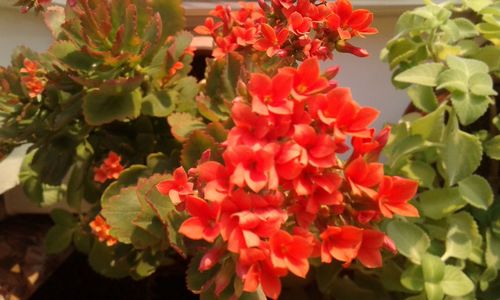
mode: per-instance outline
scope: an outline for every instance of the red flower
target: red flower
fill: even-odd
[[[293,113],[293,101],[288,99],[292,88],[292,79],[290,75],[282,73],[275,75],[272,79],[266,75],[257,73],[251,75],[248,89],[252,96],[252,107],[253,111],[259,114],[268,116],[270,112],[282,115],[289,115]]]
[[[36,74],[38,71],[38,64],[35,62],[27,58],[25,58],[23,62],[24,67],[20,69],[20,72],[23,74],[31,75],[32,76],[36,76]]]
[[[179,232],[189,238],[195,240],[199,240],[203,239],[208,242],[212,242],[216,239],[220,232],[220,228],[218,220],[220,213],[220,204],[216,202],[208,203],[199,198],[191,196],[186,196],[185,203],[187,212],[192,216],[182,223],[179,229]]]
[[[117,243],[117,239],[113,237],[109,234],[110,228],[110,227],[102,216],[98,215],[97,215],[94,220],[89,223],[90,228],[92,229],[92,233],[97,236],[100,242],[106,242],[107,247],[108,246],[112,246],[116,244]]]
[[[329,168],[335,165],[335,144],[332,138],[325,134],[318,134],[312,126],[304,124],[298,124],[300,125],[295,125],[293,139],[307,151],[308,163],[314,167],[325,168]]]
[[[361,246],[363,230],[359,228],[351,226],[336,227],[332,226],[328,226],[326,230],[322,232],[320,236],[322,240],[321,255],[322,262],[329,263],[332,261],[332,257],[340,261],[345,262],[343,266],[348,267],[354,258],[355,259]]]
[[[255,43],[254,48],[259,51],[265,51],[268,56],[272,57],[281,51],[281,47],[288,38],[289,32],[287,29],[282,29],[276,34],[275,30],[269,25],[265,23],[261,25],[262,38]]]
[[[117,179],[124,168],[121,164],[121,157],[117,154],[111,150],[108,155],[108,156],[99,167],[94,169],[94,181],[101,183],[103,183],[109,179]]]
[[[255,292],[260,284],[265,295],[272,299],[277,299],[281,291],[281,283],[279,276],[285,275],[274,268],[269,258],[268,250],[257,248],[250,248],[241,251],[236,269],[238,275],[243,281],[243,290],[250,293]]]
[[[300,65],[298,69],[290,68],[283,68],[281,71],[285,73],[293,75],[293,87],[292,94],[295,99],[299,100],[303,100],[309,97],[314,94],[320,92],[329,86],[328,80],[320,75],[320,66],[318,60],[314,58],[309,58]]]
[[[344,138],[343,135],[350,135],[360,137],[370,137],[370,131],[367,127],[378,117],[379,112],[371,107],[360,107],[352,98],[350,90],[346,88],[336,88],[326,94],[326,97],[320,96],[310,100],[311,109],[318,119],[327,125],[333,126],[336,130],[335,134],[340,138]]]
[[[350,162],[345,169],[345,175],[348,181],[352,191],[354,195],[359,195],[365,194],[370,197],[374,198],[376,194],[371,188],[375,186],[380,183],[383,177],[383,164],[379,163],[367,163],[362,157],[358,157],[358,158]]]
[[[357,258],[363,265],[369,268],[377,268],[382,266],[382,257],[380,251],[384,244],[385,237],[386,237],[383,233],[378,231],[365,229],[363,232],[362,242],[358,253]]]
[[[214,22],[214,18],[209,17],[205,19],[205,21],[204,25],[195,26],[194,31],[197,33],[201,35],[215,35],[215,31],[224,24],[221,22]]]
[[[339,36],[343,39],[350,39],[354,36],[360,36],[373,34],[377,33],[377,29],[370,27],[373,20],[373,15],[370,11],[362,9],[353,10],[351,3],[347,0],[337,0],[332,6],[332,10],[334,13],[327,18],[327,23],[330,29],[339,33]]]
[[[374,130],[371,131],[371,136],[366,138],[354,137],[352,138],[353,152],[352,157],[355,158],[359,156],[364,156],[367,161],[377,161],[379,157],[381,152],[386,144],[388,140],[391,130],[390,126],[386,126],[377,136],[374,136]]]
[[[271,190],[276,190],[278,185],[278,179],[274,165],[274,153],[266,149],[254,150],[246,146],[238,146],[227,150],[224,154],[225,160],[235,167],[230,177],[230,182],[235,185],[241,187],[248,186],[253,191],[257,193],[266,187]]]
[[[188,181],[188,177],[185,171],[181,166],[174,171],[172,180],[166,180],[158,184],[157,187],[158,190],[161,194],[169,196],[170,199],[174,205],[177,205],[185,201],[184,200],[185,196],[193,194],[193,184]]]
[[[292,32],[297,35],[302,35],[307,33],[310,31],[312,23],[311,19],[307,17],[303,17],[299,12],[293,12],[289,17],[288,24],[289,22],[288,28],[290,32]]]
[[[205,183],[204,192],[204,199],[211,201],[221,202],[228,196],[229,190],[229,175],[225,167],[221,164],[217,162],[211,161],[207,161],[198,166],[197,169],[199,173],[199,178],[201,182]]]
[[[392,218],[393,214],[397,214],[409,217],[418,217],[419,215],[418,210],[407,202],[414,197],[418,188],[418,183],[415,181],[395,176],[393,177],[385,176],[380,185],[377,198],[380,210],[383,215],[388,218]]]
[[[177,72],[178,71],[183,69],[184,65],[183,63],[178,61],[179,62],[177,62],[170,68],[169,72],[170,76],[174,76]]]
[[[245,46],[254,44],[256,40],[256,28],[254,27],[249,28],[245,28],[237,26],[236,25],[233,29],[232,34],[233,32],[234,37],[236,37],[236,43],[241,46],[245,47]]]
[[[214,247],[204,254],[200,262],[198,269],[202,272],[208,270],[212,268],[218,263],[224,252],[224,249],[221,247]]]
[[[212,54],[214,58],[219,59],[224,57],[229,53],[237,49],[238,45],[233,40],[234,37],[230,36],[226,37],[221,37],[219,36],[215,38],[215,43],[217,47],[213,50]]]
[[[309,264],[308,259],[312,252],[312,245],[304,237],[291,235],[287,232],[281,230],[274,234],[269,241],[271,253],[271,260],[274,267],[278,268],[289,269],[291,272],[300,277],[305,278],[309,270]]]

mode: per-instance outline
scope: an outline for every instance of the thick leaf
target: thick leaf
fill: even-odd
[[[174,99],[171,96],[170,91],[164,90],[160,90],[162,91],[153,92],[144,97],[142,102],[141,113],[147,115],[157,117],[165,117],[174,111],[175,107]]]
[[[112,197],[119,194],[122,188],[129,186],[135,185],[137,183],[138,179],[144,177],[148,177],[152,175],[148,167],[143,165],[133,165],[121,172],[119,178],[115,181],[109,185],[103,193],[101,199],[101,205],[105,205],[109,200]]]
[[[58,225],[66,227],[75,227],[77,223],[77,221],[75,217],[69,212],[65,210],[61,209],[55,209],[51,211],[50,215],[55,224]]]
[[[77,146],[76,153],[76,162],[74,165],[69,178],[67,190],[67,201],[70,206],[78,211],[80,209],[81,203],[84,197],[85,187],[85,181],[86,177],[90,171],[91,158],[93,154],[93,150],[90,143],[85,142]]]
[[[500,160],[500,135],[498,135],[489,140],[484,144],[485,149],[485,153],[490,157],[496,160]]]
[[[123,188],[119,194],[112,197],[106,202],[103,205],[101,213],[111,227],[110,234],[121,242],[128,244],[132,242],[131,237],[133,234],[136,227],[133,222],[142,210],[141,204],[138,200],[136,193],[136,189],[131,187]]]
[[[432,88],[428,86],[416,85],[412,85],[408,90],[408,95],[416,107],[425,112],[431,112],[435,110],[438,106],[437,99]]]
[[[446,251],[443,256],[444,258],[451,257],[462,259],[466,259],[471,256],[471,252],[474,246],[481,247],[482,242],[482,238],[478,231],[478,227],[472,216],[468,213],[463,211],[452,215],[448,218],[449,228],[446,239]]]
[[[476,73],[469,78],[469,88],[472,94],[480,96],[484,96],[497,95],[497,93],[493,88],[493,80],[491,76],[489,74],[485,73]]]
[[[412,136],[405,137],[398,141],[393,144],[390,157],[389,166],[394,169],[397,169],[400,164],[405,162],[408,156],[420,151],[425,150],[433,145],[429,142],[424,140],[421,136],[417,135],[410,135]]]
[[[192,292],[198,294],[204,291],[209,287],[205,285],[209,282],[209,280],[213,278],[217,272],[219,268],[218,266],[208,270],[202,272],[198,269],[202,258],[204,254],[203,252],[200,252],[191,259],[186,273],[186,280],[188,289]]]
[[[153,10],[160,13],[163,25],[163,37],[173,34],[181,30],[185,27],[185,22],[184,13],[183,9],[181,5],[182,0],[153,0],[152,3]]]
[[[483,115],[487,110],[488,106],[490,102],[490,98],[486,96],[475,95],[469,92],[464,93],[459,91],[452,92],[451,98],[452,102],[460,121],[461,125],[469,125],[474,122]]]
[[[57,224],[51,228],[47,233],[45,240],[45,246],[48,254],[53,254],[61,252],[70,246],[75,228]]]
[[[461,181],[458,183],[460,195],[470,204],[478,208],[486,210],[493,202],[494,197],[492,188],[486,179],[478,175],[473,175]]]
[[[426,253],[422,258],[422,272],[425,282],[438,283],[443,279],[444,275],[445,265],[441,259],[437,256]]]
[[[437,109],[426,115],[415,120],[411,124],[410,131],[412,135],[420,135],[425,140],[435,142],[441,142],[444,126],[445,113],[447,106],[443,105]]]
[[[492,4],[492,0],[465,0],[463,1],[466,6],[477,12],[481,11],[483,9],[491,4]]]
[[[25,194],[27,195],[30,200],[38,204],[43,204],[43,191],[42,184],[37,173],[31,168],[31,163],[36,151],[31,151],[25,156],[23,161],[19,175],[21,185]]]
[[[443,144],[444,144],[440,152],[440,159],[446,175],[448,185],[451,186],[463,179],[469,176],[479,167],[482,157],[482,145],[477,137],[464,132],[459,129],[457,120],[453,113],[452,113],[445,130]]]
[[[409,161],[406,165],[401,168],[401,173],[406,177],[415,180],[419,182],[419,186],[430,188],[432,188],[436,177],[436,172],[434,168],[429,164],[424,162],[418,161]]]
[[[188,139],[184,144],[181,153],[181,162],[185,169],[189,169],[195,166],[198,161],[201,157],[204,151],[210,149],[212,154],[216,154],[216,143],[214,138],[208,134],[202,131],[198,130],[190,135]]]
[[[464,296],[468,294],[474,290],[474,284],[469,277],[465,274],[458,268],[454,266],[446,265],[444,271],[444,277],[441,282],[441,286],[445,294],[456,297]]]
[[[437,78],[439,74],[443,69],[444,65],[440,63],[429,63],[425,64],[421,64],[411,68],[397,75],[395,78],[396,81],[416,84],[424,86],[428,86],[432,87],[437,85]]]
[[[410,290],[417,292],[422,291],[424,287],[424,279],[423,277],[422,266],[410,265],[403,273],[401,277],[401,281],[402,285]]]
[[[104,243],[94,241],[93,245],[88,257],[89,265],[98,273],[111,278],[122,278],[128,276],[130,267],[125,257],[117,257],[115,252],[117,247],[109,247]]]
[[[388,56],[387,56],[391,69],[395,68],[396,66],[405,61],[410,59],[417,51],[418,47],[414,42],[410,40],[405,38],[401,38],[396,41],[391,43],[390,46],[388,44],[389,49]]]
[[[96,90],[88,93],[84,98],[83,111],[86,121],[91,125],[98,126],[118,120],[119,121],[124,121],[127,119],[134,119],[139,115],[141,108],[141,102],[142,98],[140,90],[137,89],[129,93],[114,95],[109,95],[103,94]]]
[[[410,259],[410,260],[416,264],[420,264],[422,257],[430,245],[430,240],[426,233],[422,229],[416,225],[411,223],[400,221],[393,220],[389,223],[387,227],[387,232],[390,238],[394,241],[399,252]]]
[[[181,142],[184,142],[191,133],[197,129],[201,129],[205,127],[205,125],[202,120],[187,113],[172,113],[168,118],[168,122],[171,127],[172,134],[175,138]]]
[[[444,188],[440,189],[429,190],[419,195],[420,201],[418,206],[420,211],[426,216],[432,219],[438,220],[447,216],[458,210],[466,205],[465,200],[461,196],[459,192],[458,188]]]
[[[52,6],[48,7],[44,14],[44,20],[46,25],[50,30],[54,39],[57,39],[59,35],[62,31],[61,25],[65,22],[65,19],[64,8],[59,6]]]

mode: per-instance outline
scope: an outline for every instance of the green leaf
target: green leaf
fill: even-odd
[[[208,134],[202,131],[198,130],[190,135],[188,139],[184,144],[181,153],[181,160],[182,166],[186,169],[188,169],[195,166],[205,150],[211,149],[212,155],[217,153],[216,143],[214,138]]]
[[[171,127],[172,134],[178,141],[182,142],[186,141],[188,136],[197,129],[205,128],[205,125],[200,118],[195,117],[187,113],[172,113],[168,118],[168,122]]]
[[[48,254],[53,254],[61,252],[70,246],[74,230],[74,227],[69,227],[62,225],[57,224],[51,228],[47,233],[45,240],[45,246]]]
[[[96,240],[93,245],[88,257],[89,265],[98,273],[103,275],[107,277],[118,279],[123,278],[129,275],[130,266],[127,262],[126,257],[121,257],[117,256],[116,251],[117,246],[109,247],[104,243],[99,242]]]
[[[102,204],[102,209],[101,213],[110,226],[110,234],[121,242],[123,243],[130,244],[132,236],[136,227],[133,222],[142,210],[141,204],[138,200],[136,193],[136,189],[132,187],[123,188],[119,194],[112,197],[106,202]]]
[[[430,300],[442,300],[444,296],[444,293],[442,288],[439,284],[435,283],[433,283],[425,282],[424,287],[425,285],[425,294],[427,298],[425,299]]]
[[[85,119],[90,125],[98,126],[118,120],[119,121],[124,121],[127,119],[134,119],[139,115],[141,108],[141,102],[142,98],[140,89],[136,89],[130,93],[114,95],[109,95],[103,94],[96,90],[90,92],[84,97],[83,108]]]
[[[424,140],[428,141],[437,142],[441,142],[444,126],[445,113],[447,106],[442,104],[439,108],[428,114],[415,120],[411,124],[410,131],[412,135],[420,135]]]
[[[92,146],[88,142],[84,142],[77,146],[76,153],[76,161],[71,172],[68,183],[67,192],[67,201],[70,207],[79,210],[84,197],[85,187],[85,180],[90,170],[91,158],[93,154]]]
[[[422,268],[421,266],[411,265],[402,273],[401,280],[401,284],[405,287],[412,291],[418,292],[423,290],[424,288],[424,282]]]
[[[496,160],[500,160],[500,135],[498,135],[487,141],[484,145],[485,149],[485,153],[491,158],[492,158]]]
[[[436,177],[436,172],[434,168],[429,164],[424,162],[418,161],[408,161],[408,163],[400,170],[403,176],[417,181],[419,182],[419,186],[428,188],[432,188]]]
[[[474,290],[474,284],[469,277],[465,274],[458,268],[454,266],[446,265],[444,271],[444,277],[441,282],[441,286],[445,294],[456,297],[464,296],[470,293]]]
[[[418,152],[428,148],[433,145],[429,142],[425,141],[421,136],[417,135],[410,135],[412,136],[405,137],[395,143],[392,148],[389,162],[389,166],[394,169],[397,169],[400,164],[403,163],[408,156],[416,152]]]
[[[454,91],[451,95],[452,104],[455,109],[458,116],[461,124],[466,126],[471,124],[483,115],[486,111],[490,102],[490,98],[486,96],[475,95],[469,92],[463,93],[459,91]]]
[[[437,85],[437,78],[439,74],[443,69],[444,65],[440,63],[427,63],[425,64],[420,64],[405,71],[397,75],[395,78],[396,81],[416,84],[420,85],[433,87]]]
[[[54,222],[57,225],[69,227],[74,227],[77,223],[77,221],[73,215],[69,212],[65,210],[55,208],[57,209],[52,210],[50,214],[51,218]]]
[[[443,256],[444,258],[451,257],[462,259],[466,259],[471,256],[471,252],[474,246],[478,246],[481,247],[482,242],[482,238],[478,231],[478,227],[472,216],[468,213],[463,211],[452,215],[448,218],[449,228],[446,239],[446,251]]]
[[[465,94],[468,90],[468,78],[466,73],[461,70],[453,69],[449,69],[440,73],[437,82],[437,89],[446,89],[450,91],[459,91]]]
[[[31,167],[31,163],[34,156],[37,150],[32,151],[27,153],[23,160],[23,161],[19,175],[20,182],[24,192],[28,197],[32,201],[36,202],[38,204],[43,204],[43,190],[41,182],[38,175]]]
[[[92,247],[93,242],[95,237],[91,234],[80,230],[75,230],[73,237],[73,243],[76,249],[80,252],[84,254],[88,255]]]
[[[479,48],[476,54],[475,52],[474,58],[482,61],[488,65],[490,71],[495,71],[500,69],[500,59],[498,59],[500,56],[500,47],[492,45],[488,45],[490,46],[486,46]]]
[[[426,216],[434,220],[438,220],[447,216],[458,210],[466,205],[465,201],[460,195],[458,188],[443,188],[441,189],[437,189],[431,190],[421,193],[419,197],[420,199],[418,207],[421,212]]]
[[[488,73],[489,71],[488,66],[483,62],[478,60],[472,59],[463,58],[455,56],[447,56],[447,63],[450,68],[461,71],[465,74],[468,79],[473,75],[479,73]]]
[[[459,129],[457,120],[454,114],[452,112],[444,133],[443,145],[440,152],[440,159],[446,174],[448,186],[451,186],[463,179],[469,176],[479,167],[482,157],[482,145],[477,137],[464,132]]]
[[[175,107],[174,101],[172,99],[168,90],[162,90],[160,91],[153,92],[144,97],[142,102],[141,113],[147,115],[157,117],[165,117],[174,111]]]
[[[188,268],[186,274],[186,278],[187,288],[192,292],[197,294],[201,293],[207,289],[206,283],[215,276],[219,268],[219,266],[212,268],[203,272],[198,269],[202,258],[203,258],[204,253],[200,252],[193,257],[189,263]]]
[[[149,178],[145,179],[141,179],[138,185],[137,190],[139,198],[150,206],[157,217],[161,220],[163,224],[168,224],[168,215],[174,211],[174,206],[170,199],[164,195],[160,194],[156,187],[159,183],[172,177],[167,175],[162,175],[156,174]]]
[[[493,81],[490,75],[485,73],[476,73],[469,78],[469,82],[468,83],[470,90],[474,95],[483,96],[497,95],[497,93],[493,88]]]
[[[416,44],[412,41],[405,38],[401,38],[389,44],[388,47],[389,51],[387,56],[390,66],[391,70],[401,63],[410,59],[416,53],[418,48]]]
[[[408,95],[412,101],[412,102],[416,107],[425,112],[431,112],[435,110],[438,106],[437,99],[432,88],[427,86],[416,85],[412,85],[408,90]]]
[[[464,4],[469,8],[475,11],[475,12],[479,12],[480,11],[491,4],[492,4],[492,0],[463,0]]]
[[[425,282],[435,283],[439,283],[443,279],[444,275],[445,266],[443,261],[439,257],[426,253],[422,258],[422,272]]]
[[[153,0],[152,3],[153,10],[160,13],[163,25],[162,27],[163,33],[163,38],[169,35],[172,35],[177,32],[181,30],[185,27],[185,21],[183,9],[181,0]]]
[[[462,180],[458,183],[460,195],[470,204],[475,207],[486,210],[493,202],[493,191],[490,185],[486,179],[478,175],[472,175]]]
[[[48,7],[44,13],[44,21],[47,27],[51,31],[53,39],[57,39],[62,30],[61,26],[65,21],[65,17],[64,8],[59,6],[52,6]]]
[[[410,259],[410,260],[416,264],[420,264],[422,257],[430,245],[430,240],[426,233],[419,227],[411,223],[393,220],[387,225],[387,232],[390,238],[394,241],[399,252]]]
[[[101,197],[101,205],[105,205],[111,197],[119,194],[122,188],[129,186],[135,185],[137,183],[138,179],[144,177],[148,177],[152,175],[150,171],[147,166],[141,165],[133,165],[121,172],[118,179],[109,185],[103,193]]]

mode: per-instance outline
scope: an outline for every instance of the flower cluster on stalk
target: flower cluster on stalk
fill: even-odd
[[[350,53],[362,57],[369,55],[366,50],[351,45],[348,41],[355,37],[362,37],[378,32],[371,25],[373,18],[372,13],[364,9],[353,9],[351,3],[347,0],[339,0],[329,3],[324,0],[300,0],[296,1],[282,0],[272,0],[269,6],[264,0],[258,0],[259,6],[249,3],[241,3],[242,9],[232,12],[229,6],[218,6],[210,13],[211,17],[207,18],[204,25],[196,27],[194,31],[199,34],[212,36],[216,45],[212,55],[216,58],[224,57],[228,53],[236,50],[240,51],[249,48],[265,53],[269,56],[292,57],[298,60],[302,60],[312,57],[317,57],[324,60],[332,57],[332,50]]]
[[[20,69],[21,77],[21,81],[28,92],[28,96],[31,98],[34,98],[41,94],[45,90],[45,86],[46,82],[40,75],[42,71],[39,66],[38,63],[27,58],[25,58],[23,63],[24,67]]]
[[[175,204],[177,210],[186,214],[187,218],[178,231],[188,239],[205,242],[204,254],[199,266],[200,271],[217,270],[212,282],[207,288],[213,288],[218,296],[234,280],[240,281],[245,292],[254,292],[261,287],[268,298],[277,299],[281,290],[281,278],[290,273],[300,277],[307,277],[311,258],[317,258],[326,264],[338,260],[346,267],[356,260],[366,267],[373,268],[382,266],[381,248],[395,251],[392,241],[376,228],[377,223],[396,214],[404,216],[418,216],[418,211],[408,202],[417,192],[417,182],[398,177],[385,176],[382,164],[377,162],[379,155],[387,140],[389,132],[388,127],[377,134],[370,125],[379,115],[375,109],[361,106],[353,100],[350,90],[330,84],[329,79],[321,75],[318,58],[308,58],[298,68],[282,67],[274,77],[253,72],[247,85],[248,97],[240,96],[233,100],[231,115],[234,125],[224,143],[220,161],[211,160],[205,155],[194,168],[186,172],[182,167],[176,170],[172,179],[161,183],[156,187]],[[273,1],[273,8],[280,7],[284,11],[293,11],[297,6],[286,6],[287,1]],[[351,155],[345,162],[337,156],[351,150]],[[343,0],[332,6],[338,10]]]
[[[125,169],[121,163],[121,156],[112,151],[108,153],[108,157],[104,160],[100,166],[94,169],[94,181],[101,183],[103,183],[110,179],[117,179],[121,172]]]

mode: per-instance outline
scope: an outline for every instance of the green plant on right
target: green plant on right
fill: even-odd
[[[386,224],[386,230],[405,259],[395,261],[400,268],[400,286],[395,289],[403,295],[410,294],[408,299],[500,299],[500,293],[500,201],[499,197],[500,117],[497,112],[500,87],[500,1],[484,0],[464,0],[436,4],[426,0],[426,5],[404,13],[398,21],[396,35],[387,45],[381,55],[393,71],[393,83],[397,88],[406,90],[412,102],[408,112],[393,129],[386,151],[388,158],[388,174],[405,176],[420,181],[419,195],[414,204],[419,208],[420,218],[394,220]]]

